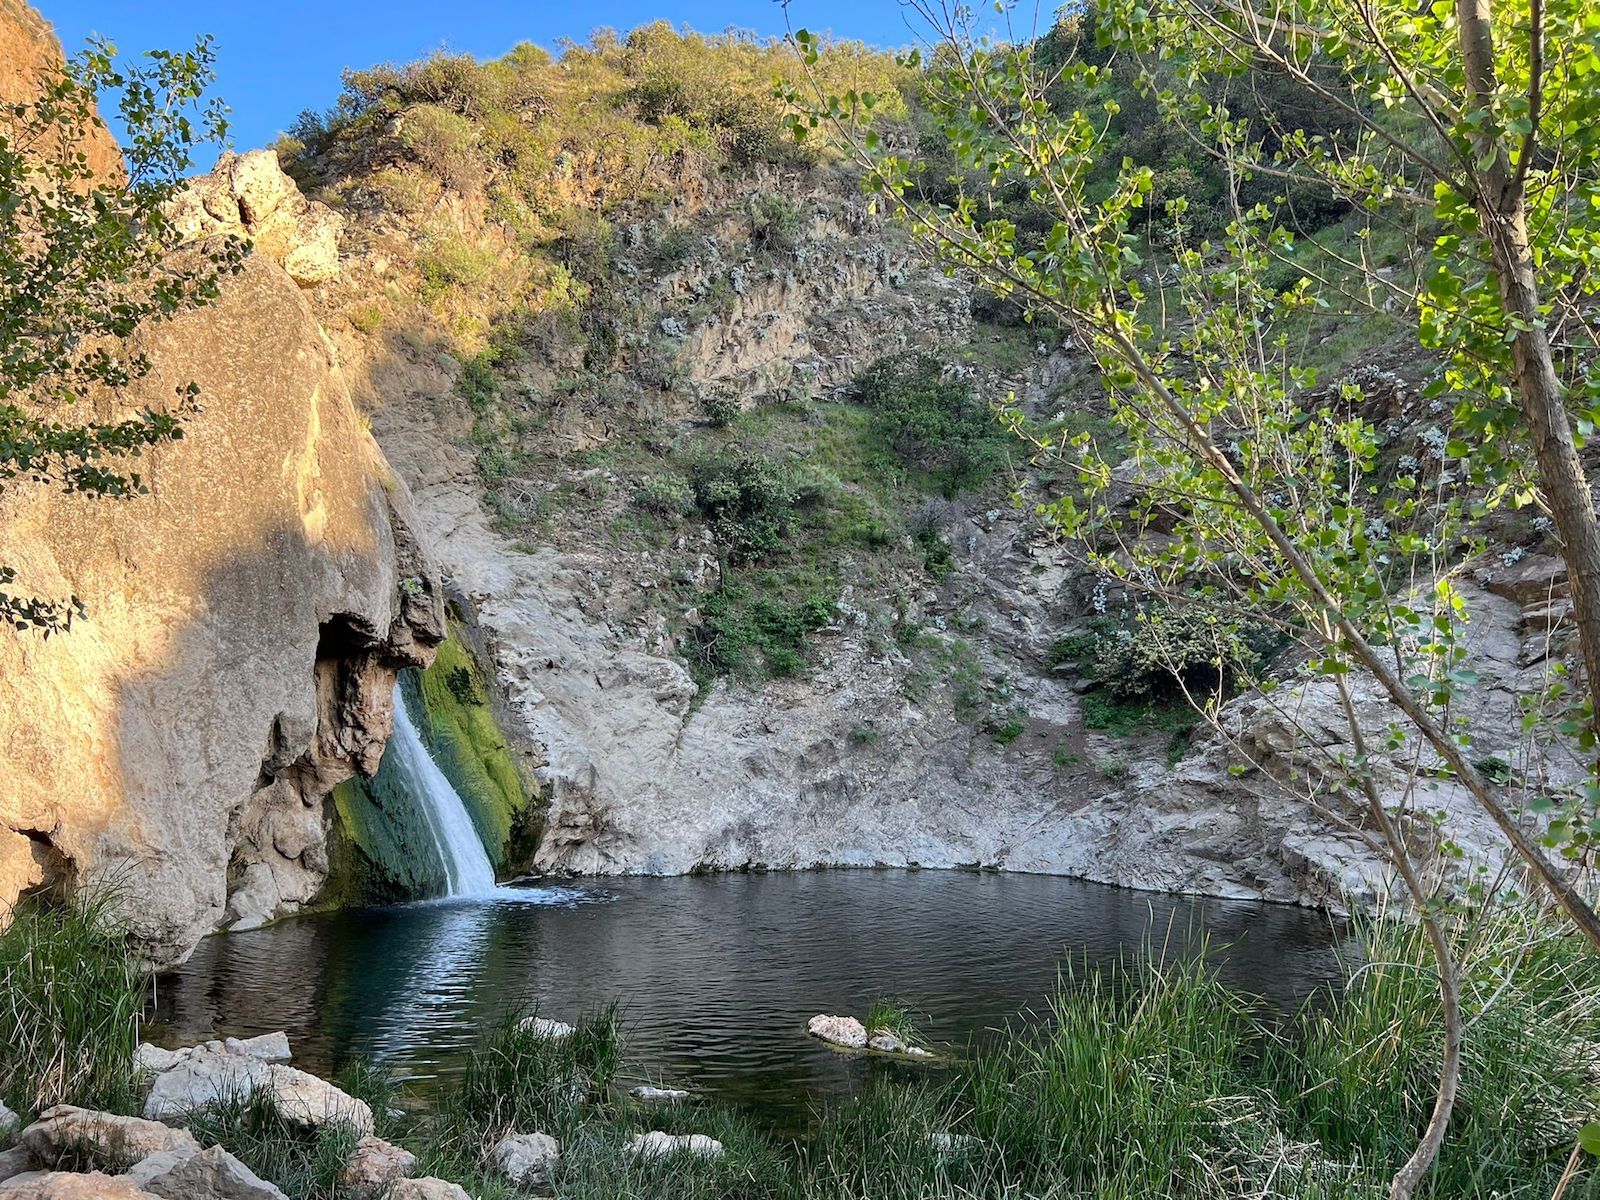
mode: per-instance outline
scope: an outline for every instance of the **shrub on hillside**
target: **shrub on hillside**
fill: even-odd
[[[695,509],[695,489],[686,477],[675,471],[665,471],[644,481],[640,486],[636,496],[636,504],[647,511],[663,516],[684,516]]]
[[[399,126],[399,136],[410,156],[432,175],[459,191],[465,192],[480,185],[483,178],[483,163],[479,153],[478,129],[472,122],[459,114],[435,105],[420,105],[407,111]]]
[[[750,199],[749,206],[753,242],[762,249],[789,249],[800,231],[802,222],[802,208],[798,202],[778,192],[761,190]]]
[[[1273,634],[1269,627],[1211,611],[1200,605],[1169,606],[1157,604],[1138,613],[1125,623],[1109,616],[1096,617],[1085,630],[1058,639],[1047,654],[1048,666],[1075,668],[1083,677],[1099,681],[1107,694],[1119,700],[1148,701],[1186,691],[1198,698],[1208,697],[1259,670],[1273,652]]]
[[[981,486],[1005,457],[1006,435],[985,404],[976,398],[967,383],[947,372],[938,360],[924,353],[909,352],[878,359],[855,380],[856,396],[872,410],[876,431],[905,464],[926,473],[934,490],[950,495]]]
[[[754,559],[779,548],[792,523],[797,496],[794,480],[780,463],[751,452],[738,451],[701,461],[694,467],[693,480],[696,505],[708,521],[713,536],[734,561]]]
[[[707,418],[713,426],[720,428],[730,425],[738,416],[742,409],[738,396],[728,389],[717,387],[709,390],[701,399],[701,406]]]

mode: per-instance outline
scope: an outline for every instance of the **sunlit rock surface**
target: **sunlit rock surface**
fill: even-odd
[[[218,302],[142,331],[135,343],[154,368],[124,395],[91,397],[74,416],[103,420],[166,404],[190,381],[200,385],[200,409],[184,420],[182,440],[148,452],[136,464],[149,494],[118,502],[66,496],[45,486],[12,484],[0,498],[0,561],[18,571],[16,589],[51,599],[80,598],[87,614],[62,636],[5,633],[0,651],[0,922],[21,893],[61,883],[110,888],[152,960],[181,959],[200,937],[226,923],[255,924],[295,910],[315,896],[327,873],[325,796],[351,772],[375,770],[392,722],[390,698],[397,670],[426,662],[443,631],[435,574],[415,532],[410,499],[357,416],[335,356],[294,278],[267,253],[257,253],[224,285]],[[237,213],[299,211],[299,198],[275,164],[233,162]],[[31,17],[11,3],[0,9],[0,46],[11,47]]]

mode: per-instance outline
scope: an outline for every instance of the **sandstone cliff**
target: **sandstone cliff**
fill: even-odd
[[[391,722],[390,696],[397,670],[427,662],[443,631],[436,579],[418,538],[410,501],[357,415],[333,352],[291,271],[310,282],[304,247],[317,245],[331,215],[312,212],[269,157],[254,173],[229,159],[198,190],[208,209],[251,233],[280,208],[285,215],[214,304],[142,331],[136,340],[155,368],[131,390],[91,402],[96,418],[163,403],[190,380],[199,385],[202,410],[185,421],[183,438],[148,455],[140,467],[150,494],[121,502],[67,496],[37,487],[13,487],[0,497],[0,558],[42,596],[79,596],[88,614],[62,636],[0,634],[0,914],[27,891],[56,884],[110,886],[153,959],[179,959],[203,935],[225,924],[251,924],[294,910],[314,897],[327,872],[327,794],[350,773],[375,771]],[[15,46],[18,13],[0,9],[0,45]]]

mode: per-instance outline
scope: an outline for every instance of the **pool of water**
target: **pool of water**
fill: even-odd
[[[817,1012],[864,1014],[874,997],[893,995],[906,1001],[933,1042],[962,1047],[1050,996],[1064,961],[1108,964],[1151,941],[1173,953],[1193,953],[1205,936],[1226,980],[1288,1009],[1339,974],[1339,932],[1326,916],[1305,909],[1142,893],[1054,877],[961,872],[871,870],[613,880],[465,901],[353,910],[286,921],[263,930],[210,937],[184,966],[160,979],[150,1035],[172,1044],[285,1029],[299,1065],[321,1073],[336,1072],[357,1055],[379,1061],[422,1088],[450,1075],[481,1030],[509,1007],[570,1019],[616,1000],[640,1077],[770,1106],[806,1106],[818,1096],[847,1092],[882,1066],[830,1051],[805,1035],[805,1021]]]

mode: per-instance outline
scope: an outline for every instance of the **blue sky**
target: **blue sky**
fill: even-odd
[[[552,49],[560,37],[583,41],[595,27],[609,26],[623,31],[658,18],[713,33],[733,26],[772,36],[784,32],[784,14],[775,0],[602,0],[596,5],[518,0],[462,0],[454,4],[428,0],[277,0],[265,3],[176,0],[32,0],[54,24],[69,55],[93,33],[110,38],[123,53],[191,45],[196,34],[213,33],[218,47],[218,92],[233,109],[231,137],[239,150],[266,145],[305,108],[325,109],[338,95],[340,70],[385,61],[410,61],[441,45],[481,57],[498,56],[520,40],[531,40]],[[899,0],[791,0],[793,23],[889,47],[912,42]]]

